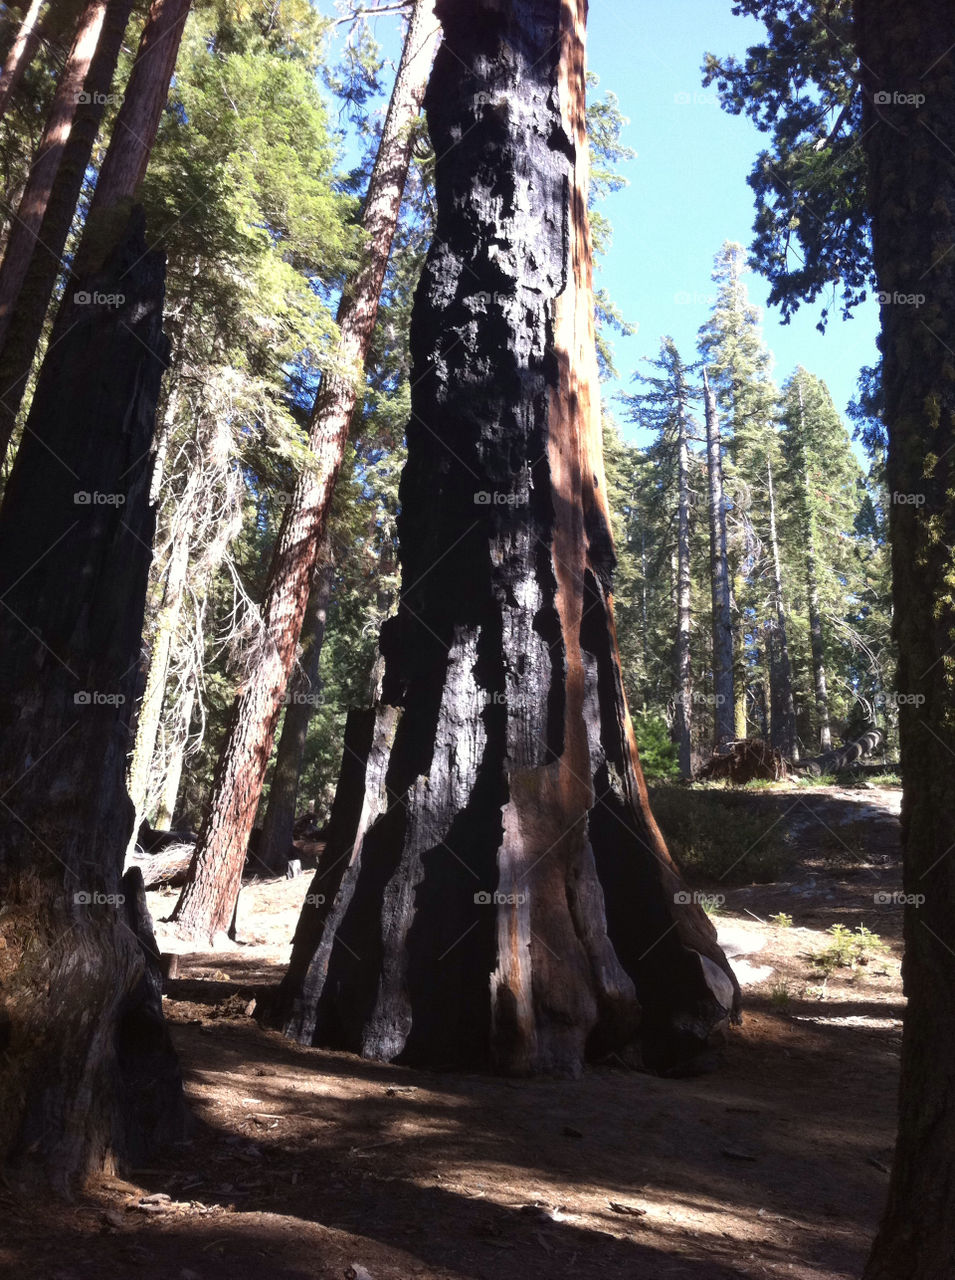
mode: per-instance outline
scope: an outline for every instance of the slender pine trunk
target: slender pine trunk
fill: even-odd
[[[340,362],[348,374],[325,376],[314,407],[309,437],[315,463],[300,474],[275,545],[263,609],[264,633],[260,652],[234,707],[189,878],[172,915],[183,936],[210,936],[231,927],[248,843],[261,792],[282,699],[294,661],[318,549],[325,534],[331,498],[344,455],[347,437],[370,345],[413,147],[413,124],[418,117],[439,33],[431,0],[417,0],[410,16],[404,47],[361,220],[368,241],[361,267],[345,289],[338,312]]]
[[[321,690],[319,672],[327,615],[335,574],[335,567],[327,539],[310,594],[302,633],[309,648],[300,666],[300,679],[293,677],[289,682],[284,721],[277,749],[270,791],[257,856],[257,863],[269,871],[283,872],[286,868],[292,846],[297,799],[310,719]]]
[[[728,565],[726,520],[719,421],[715,396],[704,368],[704,385],[709,503],[711,592],[712,599],[713,675],[715,708],[714,733],[716,745],[733,739],[735,734],[734,667],[734,646]]]
[[[831,738],[822,621],[819,599],[817,554],[815,544],[815,522],[812,505],[810,470],[806,453],[803,395],[801,385],[798,389],[803,455],[802,484],[803,522],[803,533],[806,545],[806,575],[811,654],[813,666],[814,687],[820,746],[823,753],[831,749]]]
[[[678,691],[676,721],[680,774],[687,780],[692,776],[692,729],[693,687],[691,661],[691,562],[689,468],[689,449],[685,409],[681,403],[678,410],[678,536],[677,603],[676,681]]]
[[[40,18],[47,0],[30,0],[14,42],[8,52],[0,76],[0,119],[4,115],[12,96],[35,54],[40,42]]]
[[[777,531],[775,499],[771,460],[767,460],[767,485],[769,509],[769,528],[773,578],[773,659],[771,663],[771,678],[776,687],[776,695],[773,699],[772,745],[793,761],[799,760],[796,736],[796,723],[791,661],[789,652],[785,606],[783,593],[781,563]]]

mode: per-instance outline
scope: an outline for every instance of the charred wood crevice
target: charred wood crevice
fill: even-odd
[[[586,1056],[642,1039],[646,1061],[665,1070],[696,1056],[736,1005],[738,992],[704,912],[680,900],[681,883],[649,811],[622,687],[610,597],[614,558],[603,484],[586,197],[582,4],[548,0],[461,0],[438,8],[446,28],[425,104],[436,155],[437,227],[412,318],[413,390],[399,522],[402,587],[398,616],[383,628],[383,705],[352,718],[328,843],[300,923],[277,1019],[298,1040],[430,1066],[486,1066],[513,1073],[579,1071]]]

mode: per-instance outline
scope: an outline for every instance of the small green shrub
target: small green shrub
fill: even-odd
[[[777,879],[786,859],[781,827],[767,814],[753,813],[746,793],[742,791],[676,787],[663,785],[651,789],[651,809],[660,826],[672,855],[686,874],[730,883],[767,883]]]
[[[841,924],[836,924],[828,930],[833,940],[830,945],[810,957],[811,963],[829,976],[837,967],[854,969],[858,966],[867,964],[873,955],[886,950],[886,945],[879,936],[861,924],[854,931]]]
[[[793,917],[786,913],[781,912],[769,915],[769,919],[780,928],[791,928],[793,924]]]
[[[671,739],[669,729],[664,719],[658,715],[647,712],[637,714],[632,718],[642,767],[646,778],[674,779],[679,776],[678,747]]]
[[[785,1008],[791,1003],[792,994],[788,982],[783,981],[775,983],[770,989],[769,996],[770,1003],[773,1007],[780,1008]]]

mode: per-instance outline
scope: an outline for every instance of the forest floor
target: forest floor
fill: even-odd
[[[901,907],[884,899],[900,888],[897,789],[780,786],[750,793],[746,804],[785,840],[786,864],[773,883],[692,887],[726,896],[715,919],[744,983],[745,1018],[729,1035],[718,1072],[689,1079],[664,1079],[603,1063],[576,1080],[513,1080],[418,1071],[294,1045],[253,1021],[253,1002],[280,978],[308,877],[248,884],[243,893],[238,944],[207,954],[184,954],[165,1003],[197,1125],[192,1139],[126,1179],[99,1178],[73,1206],[40,1205],[0,1192],[0,1273],[28,1280],[220,1280],[346,1278],[353,1280],[516,1280],[783,1277],[798,1280],[858,1277],[885,1193],[893,1140],[901,1014]],[[155,919],[169,914],[176,892],[149,894]],[[162,948],[175,949],[160,923]]]

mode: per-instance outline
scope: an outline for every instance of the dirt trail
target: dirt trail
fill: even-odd
[[[747,969],[746,1015],[729,1036],[718,1073],[671,1081],[603,1064],[576,1081],[520,1081],[415,1071],[292,1045],[248,1017],[251,1002],[279,977],[308,877],[249,885],[239,926],[257,942],[183,957],[166,1003],[198,1123],[194,1138],[130,1180],[102,1179],[69,1210],[1,1195],[0,1272],[32,1280],[91,1280],[102,1275],[150,1280],[347,1277],[357,1280],[551,1280],[555,1277],[715,1280],[736,1276],[824,1280],[858,1276],[884,1195],[893,1135],[902,996],[899,976],[901,907],[886,899],[899,888],[897,790],[778,789],[752,796],[786,830],[787,868],[779,883],[728,888],[716,922]],[[813,957],[832,949],[831,925],[856,930],[860,923],[882,939],[862,946],[852,967]],[[166,914],[176,894],[150,894],[156,918]]]

